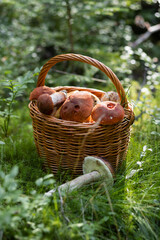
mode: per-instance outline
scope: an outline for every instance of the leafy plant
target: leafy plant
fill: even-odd
[[[27,87],[28,83],[32,83],[34,82],[32,78],[36,75],[37,75],[37,68],[34,74],[30,73],[32,72],[27,72],[24,76],[18,77],[17,80],[6,80],[8,79],[2,80],[2,85],[4,92],[6,91],[5,95],[7,95],[7,96],[0,99],[1,106],[0,117],[4,118],[3,119],[3,123],[0,126],[3,132],[5,137],[9,136],[8,135],[8,130],[11,118],[13,117],[17,117],[17,116],[13,114],[13,107],[15,103],[17,103],[20,98],[24,93],[24,91]]]

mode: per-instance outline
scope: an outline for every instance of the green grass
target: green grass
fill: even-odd
[[[17,109],[15,112],[19,117],[12,120],[9,130],[10,137],[3,139],[6,145],[0,145],[1,150],[0,154],[1,158],[0,162],[3,173],[0,178],[2,188],[6,190],[6,195],[3,193],[0,197],[2,201],[0,208],[0,223],[4,240],[13,239],[64,239],[107,240],[117,239],[142,240],[155,240],[160,238],[160,232],[159,228],[160,220],[160,161],[160,127],[154,119],[159,115],[159,111],[156,107],[151,117],[149,114],[143,116],[133,125],[130,143],[126,160],[120,172],[116,174],[116,179],[113,188],[107,189],[105,183],[101,182],[92,185],[62,196],[56,192],[51,199],[43,199],[43,193],[56,186],[65,180],[60,175],[55,178],[50,176],[44,178],[49,173],[44,171],[43,166],[43,162],[38,156],[35,147],[33,138],[31,121],[27,107],[24,104],[21,109]],[[14,173],[9,174],[13,166],[17,165],[19,169],[18,175]],[[10,190],[6,182],[8,181],[10,186],[17,180],[17,187]],[[153,104],[158,106],[159,94]],[[36,179],[40,179],[36,184]]]

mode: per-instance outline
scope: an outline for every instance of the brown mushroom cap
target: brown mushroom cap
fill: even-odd
[[[72,121],[83,122],[88,118],[92,111],[94,103],[93,98],[90,92],[84,91],[78,91],[69,96],[63,104],[60,112],[61,118],[65,120]]]
[[[55,93],[55,89],[54,91],[53,89],[46,86],[41,86],[36,88],[30,93],[30,95],[29,100],[32,101],[33,100],[37,100],[39,96],[43,94],[47,94],[51,95],[51,94]]]
[[[66,99],[66,94],[63,92],[56,92],[50,95],[48,94],[43,94],[38,97],[37,102],[37,106],[40,111],[41,112],[47,115],[51,115],[49,114],[55,115],[56,112],[59,107],[63,104]]]
[[[110,162],[107,161],[106,158],[102,157],[104,158],[97,156],[92,156],[95,158],[99,159],[104,162],[105,166],[106,164],[109,169],[113,177],[115,177],[115,171],[113,167]]]
[[[100,102],[102,103],[98,104],[94,107],[91,115],[94,121],[100,121],[100,124],[107,125],[111,125],[120,122],[124,117],[124,110],[122,106],[118,103],[110,101],[106,101],[104,102]]]
[[[108,101],[119,102],[120,104],[120,99],[118,93],[113,91],[108,91],[110,92],[107,92],[102,96],[101,101]]]
[[[77,90],[73,90],[75,91],[71,91],[67,93],[67,98],[73,94],[78,93],[76,92],[80,92]]]
[[[99,103],[100,103],[100,100],[95,94],[91,93],[94,103],[94,106]],[[67,93],[67,97],[71,96],[74,92],[74,94],[78,92],[79,92],[79,90],[75,90]],[[84,91],[83,90],[83,92],[84,92]],[[87,90],[87,92],[88,92],[88,91]]]
[[[37,106],[40,112],[47,115],[51,115],[53,111],[54,107],[54,105],[52,99],[49,94],[43,94],[39,96],[37,102]]]

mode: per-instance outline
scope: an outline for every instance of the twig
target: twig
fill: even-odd
[[[81,77],[85,77],[83,75],[72,73],[67,72],[54,69],[53,70],[54,72],[59,73],[65,75],[73,75]],[[106,82],[106,80],[102,79],[94,78],[92,77],[91,79],[97,82],[107,83]]]
[[[71,223],[70,222],[69,218],[65,216],[64,209],[63,204],[64,206],[64,203],[61,193],[60,189],[58,187],[58,193],[60,198],[61,208],[61,213],[63,217],[67,223]]]
[[[137,103],[140,99],[141,94],[142,92],[142,88],[145,86],[146,82],[147,77],[146,79],[147,75],[147,69],[145,66],[144,70],[143,81],[141,85],[140,84],[140,89],[138,93],[138,96],[136,101]],[[135,121],[136,121],[145,113],[147,112],[145,111],[141,111],[141,113],[137,116],[135,117]]]
[[[84,208],[82,199],[80,199],[80,201],[82,209],[82,214],[83,222],[86,223],[85,216],[84,215],[85,209]]]
[[[160,24],[159,24],[152,26],[148,28],[148,31],[141,35],[135,42],[131,43],[131,47],[134,48],[138,45],[145,41],[146,40],[154,33],[158,31],[160,31]]]
[[[136,101],[139,101],[141,95],[142,89],[145,85],[146,83],[146,78],[147,80],[146,76],[147,78],[147,70],[149,70],[145,67],[144,69],[143,80],[142,84],[140,85],[140,89],[138,93],[138,96]]]
[[[146,111],[142,111],[139,115],[135,117],[135,121],[137,121],[145,112],[146,114]]]
[[[72,21],[71,8],[70,1],[68,0],[66,0],[67,14],[67,19],[68,25],[69,35],[70,49],[71,52],[74,52],[73,36],[72,25]]]
[[[3,230],[0,230],[0,240],[2,240],[3,236]]]

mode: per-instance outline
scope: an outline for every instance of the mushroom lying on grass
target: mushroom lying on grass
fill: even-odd
[[[109,162],[108,162],[102,158],[94,156],[88,156],[86,157],[85,157],[83,165],[83,171],[84,175],[78,177],[70,181],[63,184],[58,187],[58,190],[64,192],[72,192],[73,190],[78,189],[85,185],[101,180],[103,180],[106,182],[107,186],[113,186],[114,180],[113,181],[114,171],[112,167]],[[52,196],[52,195],[56,190],[57,189],[53,189],[46,193],[45,192],[45,196]]]

